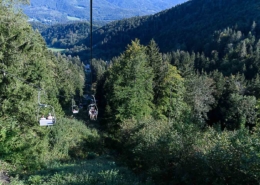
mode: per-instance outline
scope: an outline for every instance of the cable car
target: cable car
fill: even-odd
[[[97,120],[98,112],[98,108],[96,104],[96,101],[94,95],[92,95],[93,99],[92,98],[92,102],[93,103],[89,104],[88,108],[89,112],[88,111],[91,120]]]
[[[38,106],[37,117],[37,121],[38,119],[41,127],[42,126],[50,126],[55,124],[56,123],[56,119],[54,107],[50,106],[52,105],[42,104],[40,101],[40,96],[41,92],[39,90],[38,95]],[[42,108],[44,109],[49,108],[50,110],[49,114],[48,115],[47,117],[46,115],[46,119],[44,115],[42,115],[40,119],[39,118],[39,113]]]
[[[79,108],[75,103],[74,99],[72,99],[72,113],[75,114],[79,113]]]
[[[75,114],[79,113],[79,108],[76,106],[75,105],[72,109],[73,114]]]
[[[46,118],[45,119],[44,115],[41,117],[39,121],[41,127],[42,126],[50,126],[54,125],[56,121],[56,117],[53,115],[55,115],[54,111],[52,115],[50,112]]]
[[[96,105],[97,104],[90,104],[89,107],[89,115],[91,120],[97,120],[98,113],[98,109]]]

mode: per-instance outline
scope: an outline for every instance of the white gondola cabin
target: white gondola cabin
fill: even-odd
[[[37,117],[37,121],[38,119],[41,127],[42,126],[51,126],[55,124],[56,122],[56,118],[55,114],[54,107],[53,107],[49,105],[40,103],[40,90],[38,93],[38,106]],[[49,108],[51,112],[50,111],[47,117],[46,115],[46,119],[44,115],[42,115],[40,119],[39,118],[39,113],[42,108],[44,109]]]
[[[52,109],[52,113],[49,113],[48,116],[45,117],[43,114],[42,116],[39,120],[40,126],[50,126],[55,124],[56,120],[54,109],[53,107],[47,105],[48,106],[47,107],[51,107]],[[43,107],[46,107],[46,105],[45,106]]]
[[[75,100],[73,98],[72,100],[72,113],[75,114],[79,113],[79,107],[75,104]]]
[[[44,119],[41,118],[39,122],[40,122],[40,126],[52,126],[55,122],[55,121],[53,118],[52,120]]]
[[[79,110],[74,109],[72,112],[74,113],[72,114],[76,114],[79,113]]]
[[[98,112],[98,107],[97,107],[95,98],[92,94],[93,100],[92,98],[92,103],[88,106],[89,114],[91,120],[97,120]]]

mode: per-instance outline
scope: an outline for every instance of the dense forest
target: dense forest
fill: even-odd
[[[52,26],[47,26],[43,27],[44,24],[36,23],[32,23],[33,28],[39,30],[45,41],[48,46],[66,49],[73,48],[75,44],[79,42],[81,40],[89,36],[90,32],[90,24],[86,22],[73,22],[75,23],[60,24],[56,24]],[[97,25],[94,24],[93,29],[96,29],[100,27],[100,23],[97,23]]]
[[[23,14],[13,10],[11,5],[1,4],[1,35],[0,64],[1,68],[0,89],[0,173],[8,173],[10,184],[99,184],[117,185],[121,184],[158,185],[215,185],[260,184],[260,122],[260,93],[260,64],[259,15],[258,8],[260,4],[257,0],[246,1],[194,0],[152,16],[132,18],[111,23],[97,29],[94,33],[94,41],[93,50],[96,57],[91,61],[92,79],[93,83],[92,90],[98,102],[99,116],[97,121],[89,121],[88,110],[84,107],[78,116],[70,116],[70,98],[81,98],[84,93],[86,77],[82,62],[89,59],[89,38],[81,35],[87,28],[78,24],[53,26],[44,36],[46,40],[26,22]],[[40,127],[36,117],[38,108],[39,92],[43,92],[41,101],[54,107],[58,121],[53,127]],[[64,54],[54,53],[48,50],[46,44],[56,38],[55,43],[66,43],[67,50]],[[40,114],[47,114],[44,108]],[[123,25],[128,25],[128,29],[123,29]],[[75,39],[68,36],[75,34]]]
[[[156,41],[162,52],[170,52],[177,49],[192,52],[203,52],[208,55],[211,51],[212,48],[208,48],[208,42],[212,42],[211,41],[215,31],[222,30],[229,28],[241,31],[244,35],[250,31],[252,23],[254,22],[258,23],[260,20],[258,7],[260,6],[260,2],[256,0],[234,0],[230,1],[216,0],[211,1],[203,0],[192,0],[172,8],[150,16],[135,17],[112,22],[98,29],[93,32],[93,45],[95,45],[94,56],[105,60],[109,60],[123,52],[132,39],[138,38],[142,44],[147,45],[152,38]],[[69,54],[73,55],[84,55],[85,47],[89,47],[89,37],[75,44],[75,49],[71,48]],[[257,23],[255,30],[258,35],[259,26]],[[86,55],[82,58],[88,58]]]
[[[51,110],[42,108],[37,114],[39,97],[40,91],[42,95],[41,100],[43,104],[53,105],[58,120],[57,125],[62,121],[65,127],[70,125],[70,121],[65,119],[64,107],[70,106],[71,97],[78,96],[83,93],[84,79],[85,78],[82,64],[77,57],[73,58],[62,55],[56,55],[48,50],[40,34],[32,30],[31,26],[26,21],[25,16],[19,12],[13,12],[12,4],[7,5],[1,1],[1,24],[0,31],[1,37],[0,64],[1,68],[0,91],[0,127],[1,131],[0,138],[1,141],[0,146],[1,161],[6,161],[24,170],[38,169],[46,163],[51,162],[51,158],[46,156],[54,155],[57,158],[66,156],[59,147],[58,140],[56,133],[58,130],[43,129],[38,126],[36,117],[40,114],[46,114]],[[83,133],[82,131],[82,135],[72,139],[75,143],[81,140]],[[75,123],[84,128],[82,123]]]

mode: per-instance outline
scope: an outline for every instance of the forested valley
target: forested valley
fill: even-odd
[[[89,63],[90,51],[89,23],[75,23],[46,27],[42,25],[31,25],[26,21],[26,16],[15,8],[22,2],[0,1],[0,142],[0,183],[18,185],[28,184],[33,185],[73,184],[142,185],[252,185],[260,183],[260,61],[260,2],[256,0],[232,0],[228,1],[218,0],[193,0],[151,16],[137,17],[117,21],[104,25],[94,25],[93,50],[94,57],[91,64],[91,77],[93,84],[90,90],[96,98],[99,112],[97,120],[89,120],[87,104],[82,107],[78,115],[73,115],[71,111],[71,101],[81,102],[89,89],[85,86],[89,76],[84,66]],[[54,108],[57,121],[53,126],[40,127],[38,117],[53,112],[46,107],[39,107],[39,102],[50,105]],[[64,52],[52,52],[48,47],[64,48]]]

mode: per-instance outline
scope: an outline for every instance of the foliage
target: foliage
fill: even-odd
[[[10,185],[26,185],[24,184],[34,185],[43,184],[41,185],[66,184],[91,185],[96,184],[119,185],[130,185],[134,184],[139,185],[152,185],[152,183],[148,182],[143,183],[128,169],[119,165],[109,156],[102,156],[93,160],[69,162],[65,163],[54,163],[49,166],[48,170],[44,170],[38,171],[32,174],[19,179],[13,178]]]
[[[75,120],[67,119],[59,119],[57,123],[52,128],[48,128],[44,127],[39,129],[38,125],[31,128],[27,128],[27,130],[22,130],[18,123],[11,119],[7,119],[1,122],[1,133],[0,137],[1,141],[1,159],[8,162],[12,164],[16,164],[15,170],[21,170],[25,168],[29,171],[33,169],[39,169],[54,161],[63,160],[67,160],[73,157],[86,157],[88,154],[88,152],[96,151],[97,153],[101,151],[100,138],[96,131],[88,128],[81,122]]]
[[[87,22],[74,22],[76,23],[57,24],[50,26],[46,26],[44,27],[40,25],[42,24],[37,24],[33,23],[32,26],[36,29],[39,27],[41,35],[43,36],[45,40],[47,45],[51,47],[62,48],[67,49],[71,48],[78,42],[86,37],[88,37],[90,33],[90,24]],[[94,30],[100,27],[95,25],[93,27]]]
[[[92,80],[95,81],[99,81],[102,77],[106,70],[107,70],[108,62],[106,61],[94,59],[92,61],[93,70],[92,73],[93,73],[92,76],[96,77]]]
[[[36,117],[42,114],[47,114],[49,110],[43,108],[38,112],[39,107],[38,102],[53,106],[58,119],[64,115],[62,107],[71,101],[72,95],[81,94],[84,84],[84,72],[79,58],[75,58],[62,56],[56,56],[48,50],[41,36],[37,32],[33,31],[31,27],[27,22],[26,17],[18,11],[14,11],[12,1],[7,7],[5,2],[0,2],[0,17],[1,21],[0,30],[1,49],[0,50],[0,67],[1,71],[0,82],[0,126],[1,132],[0,136],[1,144],[0,155],[2,160],[16,166],[16,170],[22,172],[39,169],[52,160],[49,158],[51,151],[51,129],[44,127],[40,127]],[[65,145],[64,150],[76,145],[72,140],[67,141],[55,132],[54,134],[55,138]],[[60,151],[59,159],[63,158],[66,153]],[[79,133],[75,134],[79,137],[75,137],[76,140],[83,136]],[[41,90],[40,101],[38,98],[38,92],[36,92]],[[53,151],[58,146],[53,143]],[[80,131],[78,130],[72,130],[72,133]],[[68,145],[69,141],[71,145]]]
[[[214,34],[215,31],[233,28],[236,29],[237,35],[241,38],[251,30],[251,26],[254,20],[255,23],[254,30],[250,33],[259,35],[259,11],[258,9],[260,2],[255,0],[230,1],[216,0],[209,2],[205,0],[192,0],[169,9],[150,16],[134,17],[109,23],[97,30],[93,31],[93,46],[95,44],[94,57],[109,60],[123,52],[128,43],[136,38],[140,40],[142,44],[147,45],[152,38],[156,41],[162,52],[170,52],[178,49],[196,53],[199,52],[203,52],[207,55],[211,55],[212,49],[211,41],[214,37],[216,39],[214,45],[219,47],[213,50],[224,50],[222,43],[219,42],[222,38],[226,40],[228,36],[222,33],[220,38]],[[89,42],[84,39],[75,46],[76,48]],[[245,41],[246,48],[248,45],[247,41]],[[229,43],[229,47],[231,47],[233,43]],[[84,55],[80,56],[83,60]],[[259,37],[255,37],[256,41]],[[235,39],[237,37],[231,37]]]
[[[107,90],[107,94],[108,106],[110,106],[112,113],[116,120],[121,120],[129,118],[135,118],[139,119],[143,117],[149,117],[152,111],[153,104],[152,103],[153,92],[152,87],[152,82],[153,76],[152,69],[149,67],[147,58],[145,54],[145,48],[136,40],[131,43],[126,50],[120,57],[116,58],[112,61],[112,66],[109,70],[109,74],[106,82],[105,87]]]
[[[258,113],[255,109],[258,104],[256,100],[258,84],[258,76],[250,83],[240,74],[225,76],[220,71],[208,70],[215,65],[209,63],[219,59],[216,54],[207,59],[204,54],[200,54],[178,51],[167,54],[163,61],[152,42],[147,48],[146,52],[148,63],[151,67],[153,75],[152,83],[154,88],[153,101],[155,109],[161,117],[155,120],[146,118],[124,117],[117,122],[117,132],[113,132],[107,140],[107,144],[118,152],[121,161],[134,171],[153,181],[157,184],[237,184],[259,184],[258,171],[259,165],[259,132],[258,127],[254,127],[256,123]],[[108,103],[107,114],[113,117],[113,103],[119,100],[120,96],[113,96],[107,92],[113,90],[113,82],[125,82],[125,80],[119,81],[116,74],[128,74],[127,62],[120,66],[117,59],[114,62],[105,74],[106,82],[106,89],[105,93]],[[166,120],[168,114],[158,111],[158,110],[174,109],[174,119]],[[107,130],[109,134],[114,120],[109,117]],[[176,99],[175,104],[171,105],[170,94]],[[129,103],[130,101],[122,99],[121,103]],[[168,60],[177,67],[169,65]],[[233,55],[234,59],[242,55]],[[121,114],[127,113],[125,109]],[[208,129],[208,125],[214,126]],[[170,87],[174,87],[172,92]],[[249,89],[253,89],[252,93]]]
[[[164,74],[160,75],[161,80],[159,84],[156,89],[157,93],[157,95],[155,103],[156,107],[155,112],[155,117],[161,118],[159,119],[161,120],[172,119],[176,120],[180,120],[181,116],[183,118],[185,114],[185,112],[188,112],[188,107],[184,101],[184,92],[185,94],[184,80],[180,75],[176,67],[169,64],[166,64],[167,66],[164,72]]]
[[[51,155],[48,157],[46,156],[44,157],[46,161],[50,161],[67,160],[73,157],[86,157],[88,154],[88,152],[99,152],[101,151],[100,147],[102,147],[100,137],[96,130],[88,128],[85,124],[79,121],[72,119],[63,119],[58,120],[57,124],[51,129],[48,136],[49,140]]]
[[[135,18],[121,21],[130,28],[144,24],[149,19],[154,19],[142,41],[147,43],[150,32],[156,31],[159,35],[146,46],[142,45],[138,39],[130,43],[122,54],[108,62],[94,59],[91,67],[101,108],[105,112],[103,121],[106,126],[99,131],[86,127],[86,123],[73,119],[64,118],[64,112],[72,97],[83,94],[84,78],[83,65],[78,57],[66,56],[48,51],[44,42],[38,33],[34,31],[19,12],[13,12],[11,7],[1,5],[0,48],[0,144],[1,164],[15,166],[14,173],[23,173],[23,177],[18,177],[12,182],[32,184],[66,184],[70,183],[87,184],[136,184],[141,183],[130,173],[122,169],[106,167],[99,163],[100,155],[108,151],[114,154],[120,162],[142,176],[144,181],[152,181],[156,184],[192,184],[196,185],[221,184],[260,184],[259,166],[260,162],[259,127],[259,29],[257,25],[258,16],[254,17],[255,22],[242,23],[237,21],[237,26],[226,27],[239,18],[238,14],[209,28],[216,16],[226,12],[228,16],[234,10],[230,7],[255,7],[259,1],[229,1],[224,7],[221,1],[194,0],[152,17]],[[46,94],[41,91],[41,101],[55,108],[58,123],[53,127],[39,127],[35,119],[37,107],[37,87],[44,89]],[[96,37],[104,34],[103,28],[94,33],[96,39],[101,39],[97,46],[99,54],[106,57],[101,48],[106,50],[106,43],[110,42],[109,33],[106,39]],[[176,38],[168,38],[165,31],[158,29],[171,15],[177,16],[175,22],[166,26],[169,33],[176,34]],[[161,54],[155,40],[165,36],[168,42],[163,47],[164,52],[169,48],[181,48],[186,50],[177,50]],[[87,159],[79,165],[63,164],[68,167],[53,167],[49,166],[75,158]],[[216,10],[206,24],[204,18],[194,21],[187,28],[187,21],[197,19],[195,17],[210,14],[212,9]],[[92,173],[87,170],[91,158],[96,164]],[[87,56],[82,47],[87,47],[82,45],[77,48],[83,55],[82,59]],[[117,40],[126,41],[130,36],[124,34]],[[186,10],[193,10],[199,7],[192,15],[185,14]],[[188,30],[201,30],[197,35],[191,34]],[[120,48],[108,54],[111,55],[124,49]],[[103,27],[109,29],[118,22]],[[255,15],[256,8],[251,8],[252,15]],[[43,167],[49,167],[50,171],[43,171]],[[119,25],[117,33],[124,30]],[[168,29],[173,25],[180,25],[173,29]],[[94,126],[100,128],[97,122]],[[160,40],[159,45],[165,42]],[[241,12],[247,11],[241,8]]]
[[[220,132],[211,128],[201,132],[195,125],[161,122],[152,120],[140,122],[133,120],[127,120],[121,124],[120,134],[118,135],[120,143],[118,147],[122,148],[121,153],[121,160],[125,162],[135,171],[139,173],[144,173],[147,178],[152,178],[156,184],[166,184],[209,184],[207,183],[216,184],[257,184],[259,181],[259,130],[251,134],[245,128],[238,131]]]
[[[187,103],[191,106],[193,121],[198,123],[201,127],[205,124],[205,120],[207,120],[207,113],[211,110],[211,106],[214,102],[215,100],[213,96],[213,94],[215,90],[214,83],[213,79],[210,78],[205,75],[202,75],[194,74],[186,80],[186,84],[187,90],[185,94],[185,98]]]

